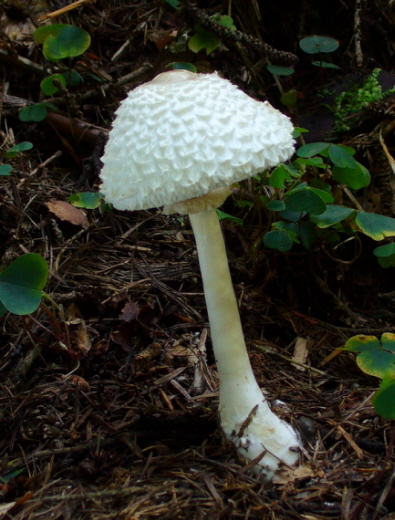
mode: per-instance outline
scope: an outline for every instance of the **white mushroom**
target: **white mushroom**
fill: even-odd
[[[161,73],[153,80],[134,89],[120,106],[103,156],[102,185],[101,190],[107,200],[120,210],[135,210],[163,206],[166,214],[175,212],[189,214],[196,240],[211,331],[211,336],[220,382],[220,399],[219,410],[222,428],[227,437],[233,441],[242,455],[255,463],[253,471],[262,473],[268,481],[283,463],[292,467],[297,461],[300,442],[293,428],[272,412],[255,379],[247,353],[236,300],[231,279],[224,242],[216,211],[230,193],[229,186],[288,159],[294,151],[293,128],[289,119],[266,102],[256,101],[216,74],[195,74],[182,70]]]

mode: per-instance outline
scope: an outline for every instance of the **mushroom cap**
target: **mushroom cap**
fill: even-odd
[[[197,74],[184,70],[175,70],[160,74],[153,80],[134,89],[119,107],[102,160],[104,164],[101,174],[102,182],[101,191],[107,200],[117,209],[126,210],[146,209],[175,203],[202,196],[217,188],[227,187],[290,158],[294,151],[293,128],[291,120],[266,102],[256,101],[217,74]]]

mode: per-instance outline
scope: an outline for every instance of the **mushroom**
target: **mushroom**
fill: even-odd
[[[135,88],[121,104],[104,152],[101,190],[107,201],[119,210],[136,210],[164,206],[164,214],[176,213],[188,214],[195,236],[211,332],[211,337],[220,383],[219,415],[223,431],[247,460],[255,473],[259,473],[269,481],[283,464],[292,466],[297,462],[300,443],[298,436],[292,427],[272,412],[255,379],[246,348],[236,299],[232,284],[224,241],[216,211],[230,193],[229,186],[289,159],[294,150],[291,121],[267,102],[256,101],[217,74],[197,74],[184,70],[175,70],[160,74],[151,81]]]

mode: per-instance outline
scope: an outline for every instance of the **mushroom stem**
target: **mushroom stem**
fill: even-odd
[[[232,440],[242,455],[250,460],[258,459],[254,470],[265,475],[267,479],[271,478],[281,462],[292,466],[298,458],[299,439],[291,426],[281,420],[272,412],[259,387],[254,376],[246,348],[236,299],[232,284],[223,236],[215,209],[189,214],[196,241],[211,331],[211,336],[220,382],[220,400],[219,409],[222,427],[227,437]]]

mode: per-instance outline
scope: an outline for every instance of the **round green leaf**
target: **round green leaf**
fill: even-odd
[[[373,254],[378,257],[388,257],[394,255],[395,255],[395,243],[391,243],[378,247],[374,249]]]
[[[395,236],[395,219],[381,215],[366,212],[362,211],[358,211],[355,220],[356,225],[359,227],[361,232],[370,237],[374,240],[378,241],[382,240],[387,237]]]
[[[292,248],[293,242],[287,233],[283,231],[278,230],[274,230],[269,232],[265,234],[263,241],[266,246],[271,249],[276,249],[281,252],[287,252]]]
[[[332,170],[332,175],[334,179],[340,183],[344,184],[348,186],[353,189],[360,189],[365,187],[369,185],[371,181],[371,177],[369,172],[361,163],[355,163],[357,164],[356,168],[347,168],[349,167],[342,168],[336,165]]]
[[[51,36],[57,36],[62,29],[68,25],[66,24],[50,24],[52,25],[47,25],[37,28],[34,33],[34,38],[36,42],[36,43],[43,44],[48,37]]]
[[[283,201],[277,200],[272,201],[268,202],[266,207],[271,211],[282,211],[285,209],[285,205]]]
[[[201,50],[205,49],[207,54],[209,54],[218,47],[221,42],[221,38],[209,31],[203,30],[199,30],[196,34],[191,37],[188,42],[188,48],[192,51],[196,53],[200,52]]]
[[[294,212],[302,212],[304,211],[310,214],[318,215],[323,213],[326,209],[326,204],[324,200],[312,190],[307,188],[305,189],[299,190],[291,193],[290,195],[286,197],[285,204],[287,209]]]
[[[377,350],[362,351],[358,356],[356,360],[357,364],[361,370],[370,375],[377,377],[382,378],[389,372],[395,373],[395,355],[392,353],[382,349]]]
[[[10,165],[6,164],[2,164],[1,166],[0,164],[0,176],[9,176],[12,170],[12,168]]]
[[[298,94],[296,90],[293,89],[283,94],[282,95],[280,99],[281,103],[286,106],[290,106],[295,105],[298,99]]]
[[[47,281],[48,273],[48,267],[46,262],[40,254],[30,253],[21,256],[0,273],[0,300],[3,306],[9,311],[19,315],[28,314],[36,310],[40,303],[42,294],[41,292]]]
[[[5,155],[6,158],[13,158],[23,151],[27,151],[33,148],[33,144],[30,142],[22,142],[15,145],[8,150]]]
[[[65,80],[66,82],[66,86],[68,87],[72,87],[80,84],[84,82],[84,80],[82,76],[76,70],[72,69],[68,71],[61,74]]]
[[[37,122],[41,121],[45,119],[47,115],[47,111],[44,105],[38,104],[26,106],[19,112],[19,119],[24,122],[32,121]]]
[[[57,80],[64,87],[66,87],[66,81],[63,75],[61,74],[53,74],[43,79],[40,84],[40,87],[43,93],[47,96],[51,96],[59,91],[59,88],[54,84],[54,80]]]
[[[299,43],[301,49],[305,52],[309,54],[326,53],[330,53],[335,51],[339,46],[339,42],[334,39],[329,37],[321,36],[313,35],[315,36],[304,37]]]
[[[377,337],[373,336],[363,335],[357,335],[348,339],[344,347],[344,350],[355,352],[359,352],[377,350],[381,349],[380,343]]]
[[[334,202],[333,196],[332,196],[330,192],[317,188],[311,186],[307,188],[307,189],[312,192],[319,196],[326,204],[330,204],[330,203]]]
[[[328,155],[333,164],[341,168],[348,168],[352,169],[357,167],[358,163],[356,161],[349,152],[342,147],[337,145],[331,144],[328,150]]]
[[[92,209],[98,208],[103,200],[102,194],[95,192],[80,192],[82,193],[77,193],[70,196],[69,200],[72,205],[79,208]]]
[[[276,65],[269,65],[268,64],[267,69],[271,74],[281,76],[287,76],[291,75],[295,72],[294,68]]]
[[[373,405],[377,413],[381,416],[386,419],[395,419],[395,375],[390,373],[384,377],[379,389],[374,396],[372,400]]]
[[[51,61],[57,61],[66,58],[75,57],[84,53],[90,45],[91,39],[89,34],[84,30],[71,25],[66,25],[55,35],[50,35],[45,39],[43,47],[43,53],[46,58]]]
[[[312,215],[311,220],[320,228],[326,228],[331,226],[347,218],[356,211],[352,209],[347,207],[337,205],[333,205],[329,204],[326,208],[325,212],[319,215]]]
[[[327,149],[331,145],[328,143],[318,142],[316,143],[312,143],[305,145],[302,146],[296,150],[296,154],[298,157],[309,158],[322,152],[322,151]]]

